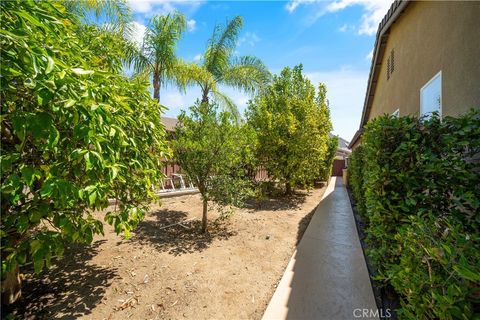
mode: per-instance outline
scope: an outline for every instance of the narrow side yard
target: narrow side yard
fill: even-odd
[[[33,278],[26,274],[23,298],[16,305],[16,313],[22,319],[69,319],[73,318],[94,319],[206,319],[261,318],[266,307],[297,243],[304,231],[325,189],[321,188],[308,192],[301,192],[289,200],[281,199],[264,200],[248,209],[238,209],[229,220],[210,225],[210,235],[203,235],[198,232],[202,209],[199,195],[193,195],[164,199],[161,207],[154,207],[142,222],[130,240],[123,240],[115,234],[111,227],[105,226],[105,236],[96,237],[91,247],[69,249],[64,258],[49,272]],[[183,223],[166,228],[160,228],[179,222]],[[211,221],[216,218],[212,210]]]

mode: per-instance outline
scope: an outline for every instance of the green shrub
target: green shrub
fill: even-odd
[[[319,173],[318,180],[325,181],[329,181],[332,173],[332,169],[333,163],[337,149],[338,145],[338,137],[334,136],[328,140],[327,151],[320,167]]]
[[[160,158],[167,150],[159,113],[162,109],[150,96],[147,84],[121,76],[122,38],[112,33],[102,34],[98,28],[83,26],[79,19],[66,11],[63,2],[31,1],[5,1],[0,4],[2,27],[0,33],[1,75],[0,79],[1,105],[1,223],[2,291],[5,278],[17,279],[18,267],[32,260],[35,271],[41,271],[44,266],[50,266],[52,257],[63,253],[65,243],[91,243],[95,234],[103,233],[103,224],[92,215],[92,211],[107,208],[109,198],[118,198],[120,205],[106,214],[105,220],[114,226],[117,233],[123,232],[126,237],[140,220],[148,202],[156,198],[151,187],[162,178]],[[98,54],[99,42],[94,41],[101,34],[103,52],[110,55]],[[13,295],[8,302],[13,302],[17,294]]]
[[[348,169],[349,181],[350,187],[352,191],[352,195],[355,201],[359,214],[363,216],[365,215],[365,205],[363,181],[362,169],[363,167],[363,146],[358,146],[352,153],[349,159]]]
[[[355,151],[350,164],[352,187],[355,200],[360,202],[367,225],[366,230],[368,247],[367,252],[378,273],[378,279],[386,283],[390,283],[401,296],[401,307],[399,314],[401,318],[414,318],[469,319],[479,316],[480,284],[480,185],[478,156],[480,152],[480,112],[473,111],[460,118],[446,117],[442,119],[436,116],[426,119],[384,116],[371,121],[367,126],[363,138],[363,148]]]
[[[269,177],[283,184],[287,194],[291,193],[295,186],[309,186],[319,175],[328,153],[329,144],[331,140],[328,134],[332,129],[325,85],[320,83],[316,91],[314,86],[304,74],[302,64],[291,69],[286,66],[279,75],[274,77],[273,82],[250,102],[247,112],[247,120],[249,124],[256,132],[258,144],[257,155],[259,162],[268,172]]]

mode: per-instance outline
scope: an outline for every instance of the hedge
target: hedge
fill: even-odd
[[[365,129],[362,146],[353,151],[349,169],[353,197],[366,224],[367,255],[378,273],[376,279],[385,284],[391,284],[401,298],[401,308],[396,312],[401,319],[465,319],[480,318],[480,177],[480,111],[473,111],[459,118],[446,117],[442,119],[435,115],[429,118],[383,116],[369,122]]]
[[[349,158],[348,172],[349,180],[349,184],[352,191],[352,195],[355,200],[358,212],[363,218],[365,215],[365,200],[364,195],[362,170],[363,166],[363,146],[359,145],[354,151]]]

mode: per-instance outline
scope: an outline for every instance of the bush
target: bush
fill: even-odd
[[[313,183],[321,172],[323,166],[328,159],[329,146],[332,140],[328,134],[332,128],[330,117],[325,84],[319,84],[317,90],[303,74],[303,68],[301,64],[292,69],[285,67],[279,75],[274,77],[273,83],[264,91],[255,97],[249,104],[247,115],[249,125],[254,128],[258,140],[257,155],[260,164],[265,167],[270,177],[285,185],[286,194],[292,193],[294,186],[307,186]]]
[[[202,231],[207,232],[208,200],[222,207],[231,205],[242,206],[245,200],[250,196],[251,182],[243,161],[251,158],[253,144],[248,140],[251,136],[246,134],[246,129],[235,122],[233,116],[227,112],[219,112],[216,104],[198,103],[191,107],[188,113],[182,112],[179,118],[182,125],[176,128],[176,138],[172,143],[174,158],[198,188],[202,198],[203,204]]]
[[[363,147],[360,145],[353,151],[349,159],[348,170],[349,181],[350,187],[352,191],[352,195],[355,201],[359,214],[363,217],[365,216],[365,205],[363,181],[363,177],[362,173],[363,167]]]
[[[338,145],[338,137],[334,136],[330,137],[327,143],[327,151],[323,160],[320,167],[319,173],[318,180],[323,181],[329,181],[332,173],[332,169],[333,163],[337,149]]]
[[[108,207],[108,198],[116,198],[121,202],[116,211],[107,213],[105,219],[114,226],[117,233],[123,232],[126,237],[140,220],[148,202],[155,197],[151,187],[162,178],[160,163],[161,156],[166,150],[163,128],[160,121],[159,106],[150,96],[147,83],[130,80],[119,74],[122,65],[117,59],[121,54],[119,41],[114,34],[105,34],[102,48],[111,55],[98,55],[96,42],[92,44],[89,35],[95,27],[83,28],[80,20],[66,11],[62,2],[30,1],[6,1],[1,3],[2,30],[0,34],[2,63],[1,68],[1,223],[2,291],[13,291],[7,299],[11,303],[18,297],[18,291],[10,290],[5,279],[15,279],[19,266],[32,260],[35,271],[40,272],[44,266],[49,267],[53,256],[62,254],[65,242],[92,243],[94,234],[103,233],[103,225],[90,212]]]
[[[403,318],[416,318],[469,319],[479,316],[480,284],[480,185],[478,156],[480,152],[480,112],[473,111],[460,118],[440,118],[436,116],[425,118],[384,116],[371,121],[367,126],[363,138],[363,147],[354,151],[350,165],[353,194],[366,221],[367,252],[378,273],[377,279],[392,285],[401,296],[401,308],[398,313]]]

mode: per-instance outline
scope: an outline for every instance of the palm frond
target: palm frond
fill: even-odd
[[[272,77],[268,69],[260,59],[252,56],[243,56],[233,60],[230,65],[230,66],[223,74],[218,82],[241,90],[249,94],[253,94],[264,89],[270,82]]]
[[[166,15],[158,15],[152,18],[149,22],[143,40],[142,46],[137,51],[130,62],[134,67],[135,74],[150,73],[156,72],[160,78],[160,87],[168,84],[172,84],[184,91],[185,86],[181,76],[177,75],[177,67],[176,46],[187,26],[185,16],[176,11]]]
[[[237,106],[231,98],[217,90],[213,90],[211,91],[214,97],[215,102],[224,110],[232,114],[237,123],[241,123],[241,116]]]
[[[167,15],[160,15],[156,16],[150,20],[145,36],[143,49],[145,55],[149,57],[151,61],[155,61],[162,62],[166,65],[173,66],[175,59],[175,52],[177,44],[186,28],[186,20],[184,15],[176,11]]]
[[[206,51],[204,55],[204,65],[207,70],[211,72],[214,76],[219,77],[224,69],[228,66],[230,57],[235,49],[240,31],[243,25],[242,17],[238,16],[226,23],[225,29],[218,25],[215,27],[214,32],[208,43]]]
[[[212,74],[202,66],[195,63],[191,63],[185,62],[181,60],[177,60],[176,68],[177,78],[186,86],[190,86],[197,85],[203,88],[209,88],[215,91],[217,85],[215,80]]]
[[[153,70],[153,66],[150,60],[144,55],[142,51],[137,48],[131,48],[133,53],[133,56],[129,60],[127,64],[129,66],[133,66],[133,67],[135,74],[146,73],[151,73]]]
[[[133,19],[132,11],[125,0],[67,0],[65,3],[65,7],[70,11],[76,14],[88,24],[97,24],[101,17],[105,28],[110,29],[108,30],[122,33],[131,32],[131,27],[130,23]]]

